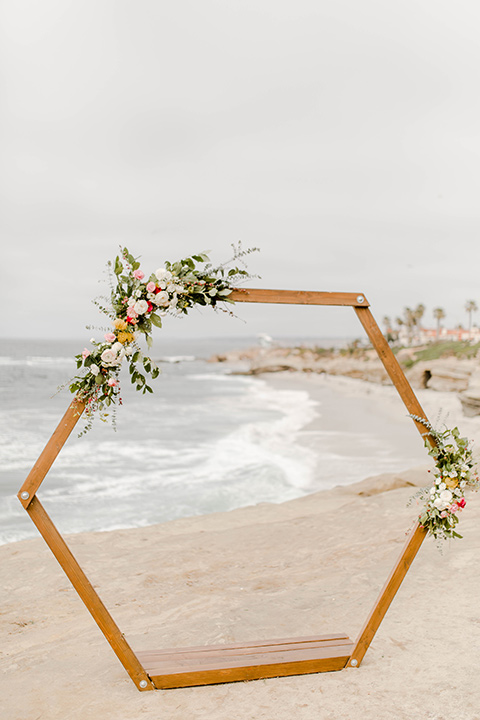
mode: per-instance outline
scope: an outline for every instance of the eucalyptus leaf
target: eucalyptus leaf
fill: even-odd
[[[160,328],[162,327],[162,321],[160,317],[154,313],[152,313],[150,317],[150,319],[153,325]]]

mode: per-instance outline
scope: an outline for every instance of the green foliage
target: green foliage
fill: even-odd
[[[479,483],[472,452],[468,439],[461,436],[457,427],[440,431],[436,430],[426,419],[415,415],[410,416],[426,428],[425,439],[425,444],[435,463],[434,482],[431,488],[424,488],[418,492],[416,497],[423,499],[424,507],[419,517],[419,522],[435,539],[460,538],[455,528],[459,520],[459,514],[466,505],[464,493],[466,488],[478,489]]]
[[[432,343],[425,347],[415,353],[415,359],[412,364],[421,361],[429,361],[445,357],[470,358],[474,358],[480,349],[480,343],[473,345],[463,341],[442,341]]]
[[[233,289],[239,282],[252,277],[246,270],[231,263],[244,263],[244,258],[257,248],[243,250],[239,244],[233,247],[233,257],[228,262],[216,267],[212,266],[207,253],[203,252],[173,263],[167,262],[147,279],[140,269],[140,262],[124,247],[113,263],[108,263],[111,294],[109,298],[94,301],[100,311],[109,317],[113,324],[112,332],[106,334],[104,342],[91,341],[93,346],[76,356],[77,370],[83,370],[82,375],[76,375],[69,384],[70,391],[78,396],[86,405],[87,425],[84,432],[90,428],[94,414],[98,413],[103,421],[108,417],[105,408],[121,403],[119,373],[123,360],[127,361],[131,381],[138,391],[152,393],[152,388],[146,383],[146,375],[154,379],[160,374],[159,369],[151,358],[143,354],[138,344],[138,337],[144,337],[148,349],[153,345],[152,333],[153,327],[162,328],[162,316],[168,314],[176,316],[187,313],[195,305],[217,308],[219,303],[231,303],[230,295]]]

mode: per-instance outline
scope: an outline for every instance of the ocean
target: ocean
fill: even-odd
[[[315,444],[302,442],[302,432],[321,414],[328,416],[328,405],[336,402],[330,390],[325,396],[326,408],[303,389],[282,388],[261,378],[232,373],[232,368],[208,360],[213,354],[257,343],[251,338],[170,339],[154,345],[151,353],[161,367],[161,374],[153,383],[154,395],[142,395],[129,386],[126,370],[122,387],[123,405],[118,409],[116,432],[110,424],[96,421],[92,430],[78,439],[83,422],[79,422],[41,486],[39,496],[61,533],[66,533],[146,526],[182,517],[229,510],[263,502],[281,502],[338,484],[339,466],[344,458],[339,431],[319,431]],[[1,342],[0,357],[0,543],[9,543],[39,535],[15,496],[66,409],[72,397],[68,390],[56,391],[77,372],[73,358],[83,347],[73,341],[15,340]],[[347,458],[353,472],[348,481],[353,482],[368,474],[398,469],[406,462],[394,446],[386,450],[384,440],[359,427],[357,436],[350,430]],[[368,467],[355,470],[356,454],[365,455],[365,447],[369,457]]]

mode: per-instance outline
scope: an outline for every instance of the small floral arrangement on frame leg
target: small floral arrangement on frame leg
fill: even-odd
[[[424,488],[414,497],[422,499],[425,503],[424,508],[419,517],[419,522],[435,539],[459,538],[463,537],[455,529],[459,520],[459,515],[466,506],[465,491],[468,489],[479,490],[479,478],[475,468],[472,450],[468,438],[461,437],[457,427],[440,431],[436,430],[426,419],[415,415],[410,415],[414,420],[424,425],[427,431],[425,435],[425,444],[434,460],[435,464],[434,474],[435,478],[433,485],[429,488]],[[434,444],[430,443],[429,437],[433,439]]]
[[[149,349],[152,345],[152,327],[162,328],[162,318],[168,314],[176,316],[186,314],[193,306],[208,306],[226,311],[219,303],[233,303],[229,297],[233,289],[242,281],[252,277],[246,270],[233,263],[244,263],[244,257],[258,248],[242,249],[240,245],[233,245],[233,258],[219,266],[214,267],[205,253],[194,255],[173,263],[168,262],[147,277],[140,267],[140,262],[124,247],[114,263],[108,262],[111,294],[109,298],[94,301],[101,312],[108,316],[111,322],[111,329],[105,333],[103,341],[91,340],[91,348],[86,348],[76,356],[77,370],[84,371],[72,379],[68,387],[85,405],[87,424],[82,434],[91,428],[94,416],[97,412],[101,420],[107,421],[110,410],[122,404],[119,374],[124,359],[128,364],[130,378],[137,391],[153,393],[146,380],[146,374],[155,379],[159,374],[159,370],[153,360],[143,352],[138,344],[138,338],[143,335]],[[115,427],[115,415],[113,411],[113,424]]]

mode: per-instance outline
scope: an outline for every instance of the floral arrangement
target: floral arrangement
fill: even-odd
[[[479,478],[475,470],[475,463],[473,459],[472,449],[467,438],[461,437],[457,427],[441,431],[435,430],[431,424],[424,418],[411,414],[412,418],[426,427],[425,444],[435,462],[435,479],[431,488],[424,488],[416,495],[426,502],[424,508],[419,517],[419,523],[435,538],[440,540],[463,537],[454,530],[459,520],[459,515],[466,505],[465,492],[467,488],[477,490],[479,486]]]
[[[148,349],[152,346],[152,331],[154,326],[162,328],[162,317],[168,314],[177,315],[185,314],[196,305],[209,306],[218,310],[218,302],[234,303],[229,296],[239,281],[252,277],[246,270],[231,265],[258,248],[243,249],[239,246],[233,246],[234,254],[231,260],[217,267],[211,265],[208,255],[203,253],[172,263],[168,262],[147,277],[140,267],[140,263],[125,247],[115,261],[107,264],[110,281],[110,298],[94,301],[100,310],[111,319],[111,327],[104,335],[103,341],[91,340],[91,348],[86,348],[76,356],[77,370],[83,370],[82,375],[75,375],[68,387],[86,406],[87,424],[83,432],[90,429],[95,413],[106,421],[110,407],[122,404],[119,375],[121,366],[124,360],[128,363],[131,381],[138,391],[153,393],[152,388],[147,384],[146,375],[156,378],[159,374],[159,369],[151,358],[144,354],[138,344],[138,337],[144,335]]]

